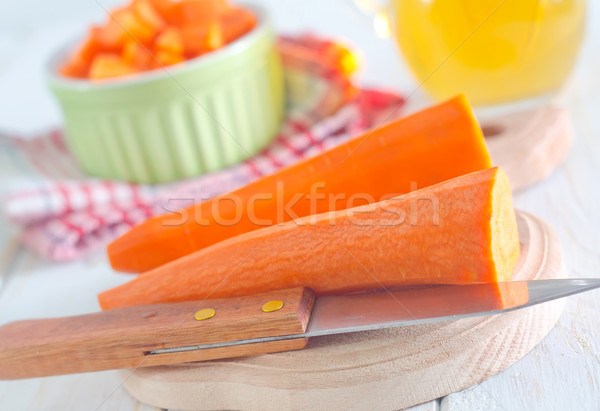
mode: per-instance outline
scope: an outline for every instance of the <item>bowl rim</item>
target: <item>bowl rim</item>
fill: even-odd
[[[62,75],[58,71],[58,67],[81,41],[81,35],[75,40],[71,40],[53,52],[45,64],[46,77],[55,85],[74,90],[108,90],[121,87],[139,85],[158,81],[184,73],[205,66],[213,64],[238,54],[260,39],[265,31],[269,29],[270,25],[265,10],[261,7],[254,4],[238,3],[238,5],[253,12],[257,18],[257,24],[248,32],[233,41],[218,49],[197,57],[176,64],[126,76],[116,77],[99,81],[95,81],[88,79],[73,78]]]

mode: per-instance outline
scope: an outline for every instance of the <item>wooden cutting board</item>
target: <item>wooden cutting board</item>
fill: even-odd
[[[400,409],[441,397],[473,385],[502,371],[524,356],[547,335],[559,318],[564,302],[560,300],[500,315],[350,334],[312,338],[305,350],[181,365],[153,367],[121,372],[125,388],[138,400],[159,407],[184,410],[207,409],[277,410],[286,409]],[[546,223],[528,213],[518,212],[518,220],[522,254],[514,276],[516,280],[564,278],[561,250],[553,231]]]
[[[495,165],[502,166],[508,175],[513,191],[517,191],[532,185],[546,178],[564,161],[571,147],[574,135],[570,114],[567,109],[554,105],[548,105],[543,107],[515,113],[481,121],[481,126],[485,136],[487,145]]]

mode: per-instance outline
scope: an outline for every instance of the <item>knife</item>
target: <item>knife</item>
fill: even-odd
[[[348,333],[498,314],[528,307],[600,287],[600,279],[559,279],[553,280],[519,281],[462,285],[431,285],[409,286],[342,295],[316,296],[309,288],[298,288],[270,292],[252,296],[189,302],[166,303],[122,308],[79,316],[19,321],[0,326],[0,379],[19,379],[113,369],[143,367],[227,358],[302,349],[306,346],[308,338],[343,333]]]

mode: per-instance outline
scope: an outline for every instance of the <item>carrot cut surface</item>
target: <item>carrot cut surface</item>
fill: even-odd
[[[221,27],[219,24],[214,23],[209,25],[206,38],[205,45],[206,49],[211,51],[217,49],[221,47],[225,44],[223,35]]]
[[[496,282],[498,299],[497,302],[497,309],[506,309],[516,307],[524,304],[529,301],[529,290],[526,282],[520,281],[516,282]]]
[[[133,4],[133,9],[135,14],[138,19],[148,26],[152,27],[154,32],[158,32],[166,26],[166,22],[160,14],[152,5],[150,1],[146,0],[136,0]]]
[[[183,27],[181,30],[183,45],[187,58],[192,58],[206,53],[209,51],[205,45],[208,32],[208,26],[201,26],[189,25]]]
[[[140,44],[133,40],[129,40],[125,45],[121,54],[121,57],[124,62],[134,67],[138,70],[145,70],[149,68],[154,60],[153,56],[152,56],[150,51]]]
[[[96,80],[133,74],[137,71],[134,66],[125,62],[119,55],[111,54],[100,54],[95,57],[90,68],[90,72],[89,74],[91,80]]]
[[[91,60],[99,53],[114,52],[118,51],[127,38],[127,32],[119,24],[116,20],[111,17],[109,17],[106,24],[103,26],[95,26],[90,29],[88,41],[92,42],[96,45],[96,49],[87,51],[91,54],[87,58]]]
[[[179,54],[171,53],[167,51],[162,50],[158,50],[155,54],[155,60],[151,62],[151,66],[154,68],[176,64],[183,62],[185,59],[183,55]]]
[[[428,186],[465,174],[491,167],[491,161],[480,129],[464,96],[458,96],[446,102],[380,127],[321,154],[269,175],[231,193],[208,200],[179,211],[151,218],[108,245],[108,255],[113,268],[120,271],[133,272],[146,271],[231,237],[257,229],[313,214],[343,209],[377,201]]]
[[[103,309],[145,304],[239,296],[299,286],[308,286],[319,295],[410,284],[458,284],[478,282],[494,282],[510,280],[519,256],[519,239],[508,179],[500,168],[491,168],[463,176],[394,198],[350,209],[310,216],[237,236],[196,252],[148,272],[125,284],[99,294],[99,302]]]
[[[170,26],[163,31],[155,40],[155,48],[172,54],[181,55],[184,53],[184,45],[182,35],[180,30],[176,27]]]

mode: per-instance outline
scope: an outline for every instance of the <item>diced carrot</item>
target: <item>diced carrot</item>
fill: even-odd
[[[62,74],[66,76],[78,78],[83,78],[87,77],[90,65],[95,55],[99,52],[103,51],[96,39],[91,36],[89,36],[77,49],[69,59],[59,71]]]
[[[89,37],[79,46],[77,53],[81,58],[83,60],[91,64],[91,62],[95,56],[97,54],[104,51],[102,44],[99,43],[98,39],[94,37],[93,32],[93,28],[91,28]]]
[[[148,0],[148,1],[152,6],[161,16],[164,20],[168,21],[168,17],[174,5],[174,2],[170,0]]]
[[[167,25],[164,19],[152,5],[149,0],[135,0],[133,4],[133,9],[136,15],[141,21],[150,26],[157,32],[163,29]]]
[[[186,57],[191,58],[196,57],[209,51],[205,46],[205,41],[208,31],[208,27],[204,26],[186,25],[181,30],[182,39]]]
[[[214,22],[209,25],[205,41],[205,48],[211,51],[221,48],[225,44],[224,39],[223,33],[221,27],[217,22]]]
[[[73,56],[68,62],[59,69],[59,72],[63,75],[68,77],[79,78],[86,78],[89,67],[89,65],[78,56]]]
[[[169,53],[180,55],[184,54],[184,45],[182,36],[181,32],[178,28],[173,26],[169,26],[159,34],[154,43],[156,50],[160,50],[165,51]]]
[[[116,22],[126,34],[123,38],[122,45],[127,37],[135,39],[144,44],[150,44],[158,32],[156,28],[144,22],[130,9],[126,9],[115,12],[111,15]]]
[[[128,75],[136,73],[135,67],[123,61],[123,60],[119,55],[108,53],[98,54],[94,59],[90,68],[89,77],[93,80],[97,80]]]
[[[256,18],[249,12],[239,8],[231,7],[227,0],[132,0],[128,5],[112,10],[105,23],[100,26],[92,26],[87,37],[80,47],[58,70],[62,75],[78,78],[89,78],[91,64],[99,54],[110,54],[119,55],[125,64],[141,71],[178,63],[186,59],[193,58],[220,48],[232,40],[244,34],[256,24]],[[142,51],[144,47],[158,54],[159,58],[153,58]],[[103,68],[104,57],[99,60]],[[134,43],[140,43],[143,47],[140,47]]]
[[[391,199],[354,208],[309,216],[277,226],[272,226],[237,236],[191,254],[143,274],[128,283],[101,293],[98,298],[103,309],[146,304],[233,297],[300,286],[310,287],[319,295],[411,284],[455,284],[510,281],[519,256],[519,239],[508,179],[500,168],[490,168],[459,177]]]
[[[90,40],[96,43],[98,47],[94,54],[110,52],[116,52],[123,44],[127,35],[127,33],[124,28],[120,26],[118,22],[113,19],[110,17],[105,26],[97,26],[90,28]]]
[[[199,25],[207,24],[218,19],[220,15],[226,12],[230,7],[226,1],[222,0],[181,0],[175,4],[172,11],[176,22],[179,26],[190,24]]]
[[[150,50],[141,45],[133,39],[129,39],[125,44],[122,51],[121,56],[124,62],[135,67],[137,69],[141,71],[147,70],[151,68],[151,63],[153,59]]]
[[[163,66],[167,66],[180,63],[184,61],[185,57],[181,54],[173,53],[163,50],[156,51],[154,56],[155,58],[153,65],[154,68],[158,68]]]
[[[244,9],[238,8],[232,8],[218,18],[222,27],[225,44],[227,44],[235,40],[248,32],[254,28],[257,22],[256,16],[250,12]]]
[[[198,203],[182,211],[154,217],[135,227],[108,246],[108,255],[113,268],[120,271],[141,272],[149,270],[203,248],[232,237],[264,227],[267,223],[276,224],[298,217],[347,208],[347,201],[339,201],[339,195],[346,199],[356,195],[369,196],[374,202],[391,193],[403,194],[412,190],[412,184],[424,187],[461,175],[490,167],[491,161],[480,129],[464,96],[458,96],[448,101],[395,121],[357,137],[329,150],[255,181],[231,193],[240,202],[223,201],[222,196]],[[310,195],[318,185],[320,195],[334,197],[335,201],[314,201]],[[271,200],[253,201],[257,196],[270,196]],[[282,211],[281,204],[290,204],[286,212]],[[219,224],[234,219],[236,224]]]

